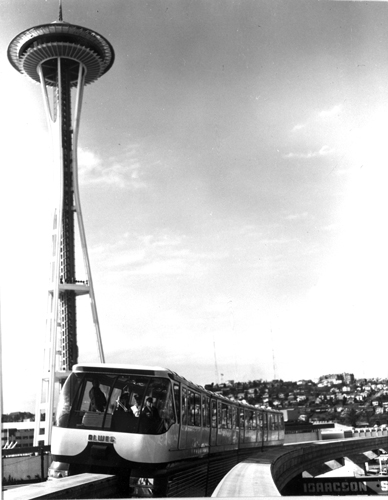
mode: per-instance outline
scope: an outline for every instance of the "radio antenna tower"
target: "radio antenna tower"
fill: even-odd
[[[219,376],[217,360],[216,351],[216,346],[215,341],[213,336],[213,349],[214,353],[215,369],[215,383],[218,385],[220,381],[219,380]]]
[[[273,336],[272,327],[271,329],[272,347],[272,352],[273,370],[273,375],[275,381],[277,379],[276,370],[275,352],[274,340]]]
[[[76,313],[76,298],[81,295],[89,295],[100,361],[105,363],[81,209],[78,182],[77,146],[79,133],[82,99],[85,85],[92,83],[108,71],[114,62],[114,52],[110,43],[103,37],[92,30],[65,22],[62,17],[62,5],[60,1],[58,20],[52,23],[35,26],[20,33],[11,42],[8,48],[8,59],[14,68],[34,81],[40,83],[46,116],[54,147],[54,165],[56,177],[56,199],[53,218],[46,330],[46,335],[43,352],[43,371],[38,390],[35,419],[34,445],[50,444],[54,410],[54,400],[59,388],[60,381],[78,360]],[[79,280],[76,273],[76,225],[87,279]]]

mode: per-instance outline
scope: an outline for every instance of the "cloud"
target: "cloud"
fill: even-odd
[[[308,126],[317,126],[317,119],[333,117],[339,115],[342,111],[342,104],[338,104],[328,109],[323,109],[313,116],[306,122],[295,124],[291,131],[294,132],[304,129]]]
[[[165,257],[161,259],[150,262],[141,262],[138,266],[134,266],[130,269],[123,271],[124,275],[169,275],[181,275],[187,273],[187,262],[183,259],[175,256],[169,259]]]
[[[123,189],[142,189],[146,187],[146,183],[142,178],[144,170],[136,153],[136,146],[129,146],[125,152],[119,157],[104,159],[89,150],[80,148],[78,152],[79,176],[80,183],[91,183],[109,185]]]
[[[310,151],[306,153],[293,153],[293,152],[286,154],[283,155],[283,158],[287,158],[308,159],[320,157],[329,155],[333,153],[334,151],[335,150],[328,147],[330,146],[324,145],[317,151]]]
[[[171,235],[166,234],[158,237],[158,238],[154,235],[148,234],[150,235],[140,236],[139,239],[141,244],[146,246],[165,247],[172,247],[181,245],[182,241],[182,237]],[[127,232],[125,236],[129,236]]]
[[[334,231],[340,229],[340,224],[336,223],[335,224],[331,224],[324,226],[323,225],[320,229],[323,231],[329,231],[327,232]]]
[[[331,117],[339,114],[342,110],[342,105],[335,105],[335,106],[329,109],[323,110],[318,113],[318,117],[322,118]]]
[[[301,123],[303,124],[298,124],[293,127],[292,130],[293,132],[296,131],[300,130],[306,127],[307,125],[307,123]]]
[[[285,217],[286,220],[297,220],[304,219],[308,217],[308,212],[302,212],[304,213],[296,214],[290,214]]]
[[[294,241],[296,241],[296,239],[294,238],[263,238],[262,240],[261,238],[261,243],[265,245],[271,245],[278,244],[285,245],[289,244]]]
[[[94,257],[98,259],[98,267],[103,268],[108,272],[115,272],[119,270],[122,275],[191,275],[206,272],[209,261],[220,260],[228,256],[227,252],[197,252],[189,249],[185,238],[167,234],[157,235],[144,235],[136,236],[126,232],[120,240],[113,245],[103,245],[93,251]]]

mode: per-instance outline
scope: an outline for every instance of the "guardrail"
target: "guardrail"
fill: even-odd
[[[388,437],[386,431],[384,434],[376,437],[361,437],[319,441],[308,443],[290,445],[256,454],[235,466],[218,485],[212,496],[219,497],[280,496],[281,493],[285,493],[285,489],[288,484],[305,470],[312,466],[321,464],[330,460],[341,458],[354,453],[361,453],[379,448],[388,448]]]
[[[44,481],[47,477],[47,472],[50,459],[50,445],[45,446],[31,447],[19,447],[2,449],[2,475],[3,485],[16,484],[21,484],[31,482]]]
[[[341,440],[329,441],[320,441],[306,445],[294,447],[286,453],[276,458],[271,467],[271,474],[277,487],[280,491],[295,477],[300,474],[309,466],[319,465],[330,460],[346,456],[353,453],[361,453],[381,447],[385,449],[388,445],[388,439],[386,433],[384,436],[360,438],[346,438]]]

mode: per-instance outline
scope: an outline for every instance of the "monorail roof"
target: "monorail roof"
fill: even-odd
[[[189,385],[207,393],[212,394],[211,392],[179,375],[175,372],[169,369],[163,367],[157,366],[122,364],[107,364],[109,363],[99,364],[80,363],[73,366],[73,372],[113,373],[145,375],[154,376],[162,376],[172,378],[176,380],[184,381]]]
[[[169,373],[174,373],[170,370],[162,367],[156,366],[141,365],[123,364],[100,363],[98,364],[83,363],[79,363],[73,366],[73,372],[99,372],[103,373],[114,372],[130,372],[132,373],[137,372],[141,372],[147,375],[154,375],[161,374],[165,375]]]

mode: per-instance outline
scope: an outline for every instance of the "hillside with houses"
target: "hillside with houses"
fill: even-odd
[[[306,379],[295,381],[271,380],[273,381],[256,380],[245,382],[236,382],[231,380],[218,384],[207,384],[205,388],[231,399],[245,401],[250,404],[260,407],[267,407],[283,411],[285,418],[289,423],[316,422],[332,422],[358,427],[388,424],[388,379],[375,378],[371,379],[362,378],[357,380],[353,374],[348,373],[323,375],[316,381]]]

